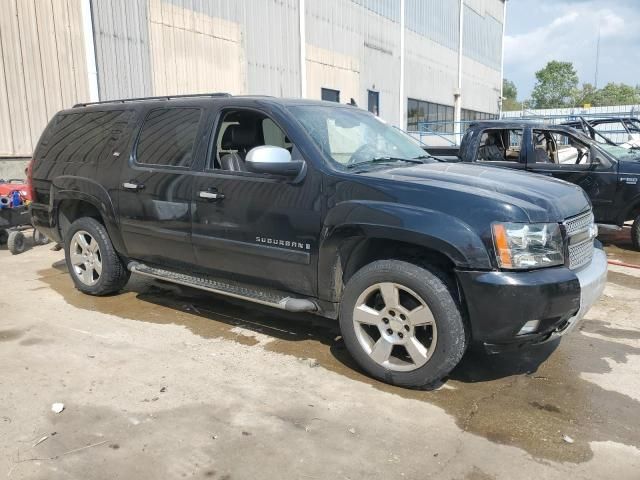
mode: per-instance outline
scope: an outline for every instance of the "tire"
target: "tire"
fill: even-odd
[[[8,237],[8,232],[4,229],[0,229],[0,245],[7,243]]]
[[[94,218],[84,217],[73,222],[65,235],[65,257],[68,270],[76,288],[86,294],[99,296],[112,294],[121,290],[125,285],[130,277],[130,273],[113,247],[105,227]]]
[[[34,228],[33,231],[33,241],[35,245],[45,245],[49,243],[50,242],[49,238],[38,230]]]
[[[634,221],[631,228],[631,233],[632,243],[635,250],[640,251],[640,215],[638,215]]]
[[[429,388],[444,378],[460,361],[467,347],[468,337],[460,307],[446,284],[433,272],[410,263],[396,260],[383,260],[374,262],[359,270],[346,284],[340,308],[340,329],[348,351],[361,368],[374,378],[393,385],[414,388]]]
[[[22,253],[26,250],[26,243],[24,235],[21,231],[10,231],[8,236],[7,245],[10,252],[14,255]]]

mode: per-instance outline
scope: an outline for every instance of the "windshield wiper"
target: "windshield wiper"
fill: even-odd
[[[422,156],[414,158],[406,158],[387,156],[382,156],[378,157],[375,157],[371,159],[346,165],[346,168],[350,168],[349,169],[366,164],[380,163],[389,162],[396,162],[401,161],[411,163],[421,164],[425,163],[421,160]]]

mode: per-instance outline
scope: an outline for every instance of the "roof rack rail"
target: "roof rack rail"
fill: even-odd
[[[168,100],[184,98],[213,97],[222,97],[224,98],[233,96],[229,93],[223,92],[216,92],[212,93],[190,94],[178,95],[156,96],[134,98],[118,99],[94,102],[80,103],[74,105],[73,108],[104,104],[133,102],[137,101],[156,100]]]

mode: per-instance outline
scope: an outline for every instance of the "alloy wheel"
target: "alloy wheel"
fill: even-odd
[[[98,243],[94,237],[83,229],[74,234],[71,240],[70,251],[70,260],[76,277],[84,284],[88,286],[93,286],[99,281],[102,271],[102,259],[100,249]]]
[[[437,327],[432,313],[424,300],[412,290],[396,283],[384,282],[374,284],[365,290],[357,299],[353,314],[353,322],[356,336],[360,345],[370,358],[383,367],[395,371],[412,371],[426,364],[433,354],[437,341]]]

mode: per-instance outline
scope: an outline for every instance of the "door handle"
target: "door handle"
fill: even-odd
[[[122,185],[123,188],[130,190],[134,190],[136,191],[144,189],[144,185],[139,183],[131,182],[124,182]]]
[[[199,193],[199,197],[204,199],[211,200],[217,200],[224,199],[224,194],[219,193],[210,191],[200,191]]]

